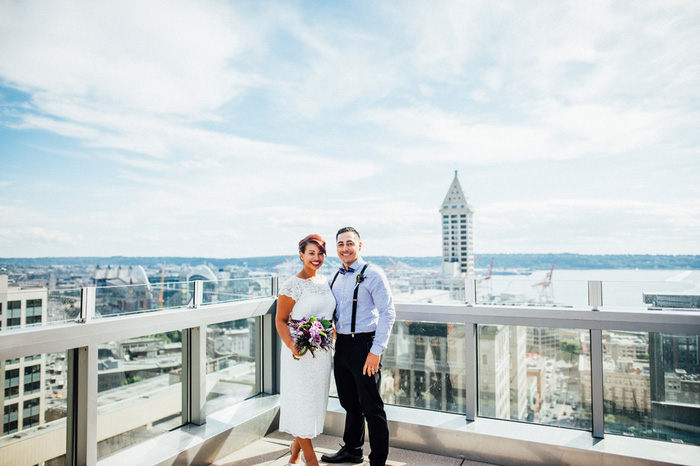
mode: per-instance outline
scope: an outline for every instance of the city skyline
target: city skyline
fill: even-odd
[[[700,35],[700,7],[694,2],[557,4],[421,2],[298,3],[256,2],[119,2],[31,4],[0,1],[0,217],[0,257],[145,256],[255,257],[293,254],[300,238],[315,231],[332,243],[338,227],[353,225],[363,234],[365,256],[441,256],[441,203],[456,171],[474,211],[474,250],[495,253],[660,254],[700,254],[700,137],[697,133],[700,74],[695,38]]]

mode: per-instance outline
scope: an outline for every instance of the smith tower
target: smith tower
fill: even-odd
[[[473,240],[472,235],[473,211],[459,181],[457,171],[455,171],[455,176],[440,209],[443,227],[442,231],[443,241],[443,276],[448,277],[473,276],[474,272]]]

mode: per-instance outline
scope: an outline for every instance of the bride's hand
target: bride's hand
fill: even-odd
[[[289,348],[290,350],[294,359],[297,360],[298,360],[306,353],[299,353],[297,350],[295,345],[294,344],[290,347]]]

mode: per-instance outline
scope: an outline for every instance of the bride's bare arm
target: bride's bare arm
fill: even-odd
[[[293,299],[285,295],[278,295],[277,310],[275,325],[280,337],[285,345],[292,351],[293,355],[298,355],[293,341],[289,331],[288,321],[295,303]]]

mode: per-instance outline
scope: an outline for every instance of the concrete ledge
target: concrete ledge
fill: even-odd
[[[563,428],[481,418],[474,422],[467,423],[465,416],[404,407],[386,406],[389,421],[391,445],[395,447],[446,456],[502,465],[570,465],[613,464],[617,466],[636,465],[700,465],[700,447],[660,441],[612,435],[608,435],[603,439],[594,439],[590,432]],[[324,428],[324,434],[342,437],[344,425],[344,411],[336,398],[331,398]]]
[[[277,428],[279,408],[279,396],[274,395],[250,399],[207,416],[207,423],[201,426],[188,425],[125,449],[119,451],[98,461],[98,466],[116,466],[131,465],[138,466],[209,465],[221,457],[226,456],[239,449],[258,440]]]

